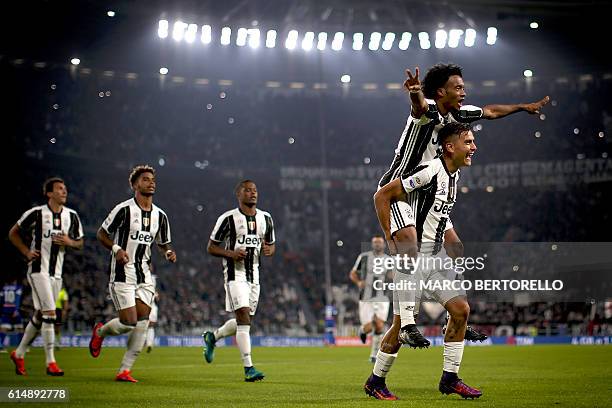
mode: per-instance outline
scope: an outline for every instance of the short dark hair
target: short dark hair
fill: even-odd
[[[462,68],[456,64],[448,63],[449,64],[438,63],[428,70],[423,80],[423,85],[422,87],[425,98],[434,99],[439,88],[443,88],[444,86],[451,76],[456,75],[462,77]]]
[[[155,176],[155,169],[152,167],[148,165],[137,165],[132,169],[130,174],[129,177],[130,186],[133,186],[134,184],[143,173],[147,173],[147,172],[151,173]]]
[[[438,133],[438,141],[439,145],[443,147],[445,143],[446,143],[455,137],[467,132],[471,130],[471,126],[469,124],[457,122],[452,122],[443,126]]]
[[[376,239],[379,238],[383,239],[383,236],[380,234],[374,234],[372,237],[372,239]]]
[[[47,179],[43,184],[43,196],[47,197],[46,196],[47,193],[53,192],[54,187],[55,183],[60,183],[65,184],[64,180],[62,178],[58,177],[54,177]]]
[[[252,180],[250,179],[246,179],[241,181],[236,185],[236,186],[234,190],[235,193],[237,194],[244,185],[248,183],[252,183],[254,184],[256,183]]]

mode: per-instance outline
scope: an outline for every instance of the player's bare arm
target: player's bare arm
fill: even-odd
[[[68,235],[63,233],[59,233],[52,237],[52,242],[57,245],[63,246],[79,250],[83,248],[84,242],[83,238],[76,240],[71,239]]]
[[[262,249],[263,247],[263,251],[262,252],[264,256],[269,257],[273,256],[275,252],[275,244],[270,244],[264,243]]]
[[[392,200],[398,200],[404,197],[405,193],[400,179],[394,179],[375,193],[374,198],[374,202],[376,211],[380,226],[382,228],[385,239],[390,246],[390,249],[393,241],[390,230],[390,205]]]
[[[514,113],[521,112],[526,112],[530,114],[539,114],[542,107],[549,103],[550,99],[548,95],[536,102],[523,104],[502,105],[496,104],[492,105],[488,105],[483,108],[483,118],[488,119],[499,119]]]
[[[9,230],[9,240],[29,262],[37,258],[41,255],[39,250],[30,250],[25,244],[21,236],[20,232],[20,228],[18,224],[16,224]]]
[[[227,250],[219,245],[221,243],[217,243],[211,240],[209,240],[207,247],[208,253],[214,256],[220,257],[229,258],[239,261],[245,259],[247,255],[246,250],[242,248],[235,251]]]
[[[107,232],[103,228],[99,228],[96,235],[99,242],[107,249],[113,251],[118,262],[123,265],[127,264],[129,261],[129,257],[126,251],[118,245],[114,243]]]
[[[444,246],[447,254],[453,259],[463,256],[464,250],[464,246],[454,228],[452,228],[444,232]]]
[[[425,97],[421,89],[421,84],[419,78],[419,69],[420,68],[416,67],[414,77],[410,69],[406,69],[406,74],[407,78],[404,83],[404,87],[409,93],[412,104],[411,113],[414,118],[419,118],[428,111],[428,105],[425,99]]]
[[[365,286],[365,282],[359,279],[357,272],[355,269],[352,269],[349,274],[349,277],[352,282],[357,286],[360,288],[362,288]]]
[[[158,244],[158,247],[168,261],[175,263],[177,259],[177,257],[176,253],[169,243],[165,243],[167,244]]]

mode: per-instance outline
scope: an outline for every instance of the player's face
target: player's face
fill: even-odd
[[[465,87],[462,77],[458,75],[454,75],[449,78],[442,91],[443,95],[441,101],[448,110],[457,110],[461,107],[466,96]]]
[[[385,248],[385,243],[383,239],[378,237],[374,237],[376,238],[372,238],[371,242],[372,250],[375,252],[383,252]]]
[[[453,144],[454,148],[453,162],[459,167],[467,166],[471,166],[472,162],[472,158],[474,154],[477,149],[472,131],[468,131],[459,136]]]
[[[53,185],[53,191],[47,194],[50,200],[52,200],[58,204],[62,205],[66,203],[67,199],[67,186],[63,183],[55,182]]]
[[[250,207],[257,204],[257,200],[258,194],[256,185],[253,183],[245,183],[240,189],[238,193],[238,199],[241,203]]]
[[[134,190],[145,196],[151,196],[155,194],[156,185],[155,176],[150,172],[145,172],[140,175],[136,181]]]

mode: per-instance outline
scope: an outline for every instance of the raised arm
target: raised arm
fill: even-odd
[[[415,75],[413,76],[410,70],[406,68],[406,74],[407,78],[404,83],[404,87],[409,93],[412,105],[411,112],[412,116],[417,119],[427,112],[429,108],[424,95],[421,89],[421,84],[419,78],[419,69],[417,66],[415,70]]]
[[[542,107],[549,103],[550,99],[548,95],[542,99],[536,102],[524,104],[501,105],[497,104],[493,105],[488,105],[483,108],[483,118],[488,119],[498,119],[517,112],[526,112],[530,114],[539,114]]]

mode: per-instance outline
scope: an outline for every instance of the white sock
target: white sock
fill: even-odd
[[[372,336],[372,341],[370,357],[376,357],[378,349],[380,348],[380,344],[383,336],[383,334],[378,334],[374,333]]]
[[[444,350],[443,354],[444,358],[443,366],[443,370],[449,372],[458,373],[462,359],[464,348],[464,342],[463,341],[459,342],[444,342]]]
[[[55,362],[54,351],[55,342],[55,338],[54,323],[43,321],[41,329],[41,333],[43,338],[44,348],[45,353],[46,357],[46,364],[48,365],[53,362]]]
[[[215,330],[213,334],[214,334],[216,340],[218,340],[222,338],[232,336],[236,334],[237,332],[237,324],[236,319],[231,319],[227,321],[222,325],[222,326]]]
[[[126,370],[130,370],[143,347],[146,335],[148,324],[148,320],[141,320],[137,322],[136,326],[129,335],[127,349],[126,353],[124,355],[119,372],[122,372]]]
[[[102,337],[111,336],[115,336],[123,334],[133,330],[135,326],[126,325],[120,322],[119,318],[114,318],[102,326],[98,331],[98,335]]]
[[[392,366],[398,354],[391,354],[385,353],[379,350],[376,356],[376,362],[373,369],[373,374],[379,377],[386,377]]]
[[[409,324],[416,324],[415,322],[414,311],[416,302],[404,302],[400,301],[399,304],[401,324],[401,328]]]
[[[236,342],[240,351],[244,367],[249,367],[253,366],[251,356],[251,350],[250,329],[250,325],[238,325],[236,331]]]
[[[155,334],[154,327],[148,327],[146,339],[145,344],[146,347],[152,347],[154,346],[154,342]]]
[[[24,334],[16,350],[16,357],[23,358],[26,353],[27,349],[29,345],[38,334],[40,328],[36,326],[39,322],[34,323],[31,319],[24,330]]]

